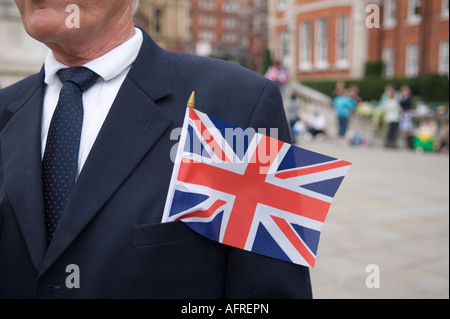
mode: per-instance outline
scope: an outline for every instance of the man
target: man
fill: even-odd
[[[80,28],[66,28],[66,0],[16,0],[27,32],[51,48],[42,71],[0,92],[0,297],[7,298],[311,298],[311,289],[308,269],[215,243],[198,235],[181,223],[160,224],[173,165],[169,155],[176,142],[170,132],[182,126],[186,103],[192,91],[197,91],[196,108],[211,115],[244,127],[265,128],[278,128],[279,138],[288,141],[290,137],[279,92],[275,84],[240,67],[219,61],[165,51],[157,46],[144,31],[134,27],[132,15],[132,0],[74,0],[80,11]],[[61,135],[69,139],[61,142]]]

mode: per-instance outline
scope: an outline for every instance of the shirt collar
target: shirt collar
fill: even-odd
[[[113,79],[129,67],[137,58],[143,42],[143,35],[141,30],[135,27],[136,33],[132,38],[100,57],[83,65],[96,73],[106,81]],[[44,68],[45,72],[45,77],[44,82],[48,85],[54,85],[57,79],[57,72],[61,69],[69,67],[57,61],[52,51],[50,49],[45,60]]]

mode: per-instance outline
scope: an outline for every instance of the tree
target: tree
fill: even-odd
[[[273,61],[271,55],[270,49],[269,48],[265,48],[263,58],[262,70],[262,74],[265,74],[269,68],[269,67],[273,65]]]

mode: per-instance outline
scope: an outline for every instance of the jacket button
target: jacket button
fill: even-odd
[[[44,286],[44,288],[46,291],[56,291],[66,289],[66,286],[64,285],[48,285]]]

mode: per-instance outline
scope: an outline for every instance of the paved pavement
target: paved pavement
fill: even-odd
[[[339,147],[331,140],[300,142],[301,147],[349,161],[354,163],[334,200],[323,228],[317,256],[316,267],[311,271],[314,299],[434,299],[449,298],[449,157],[441,154],[419,154],[406,150],[387,150],[377,146],[366,149],[347,147]],[[376,285],[376,268],[365,269],[369,265],[377,265],[379,272],[379,288],[367,288],[366,281]]]

